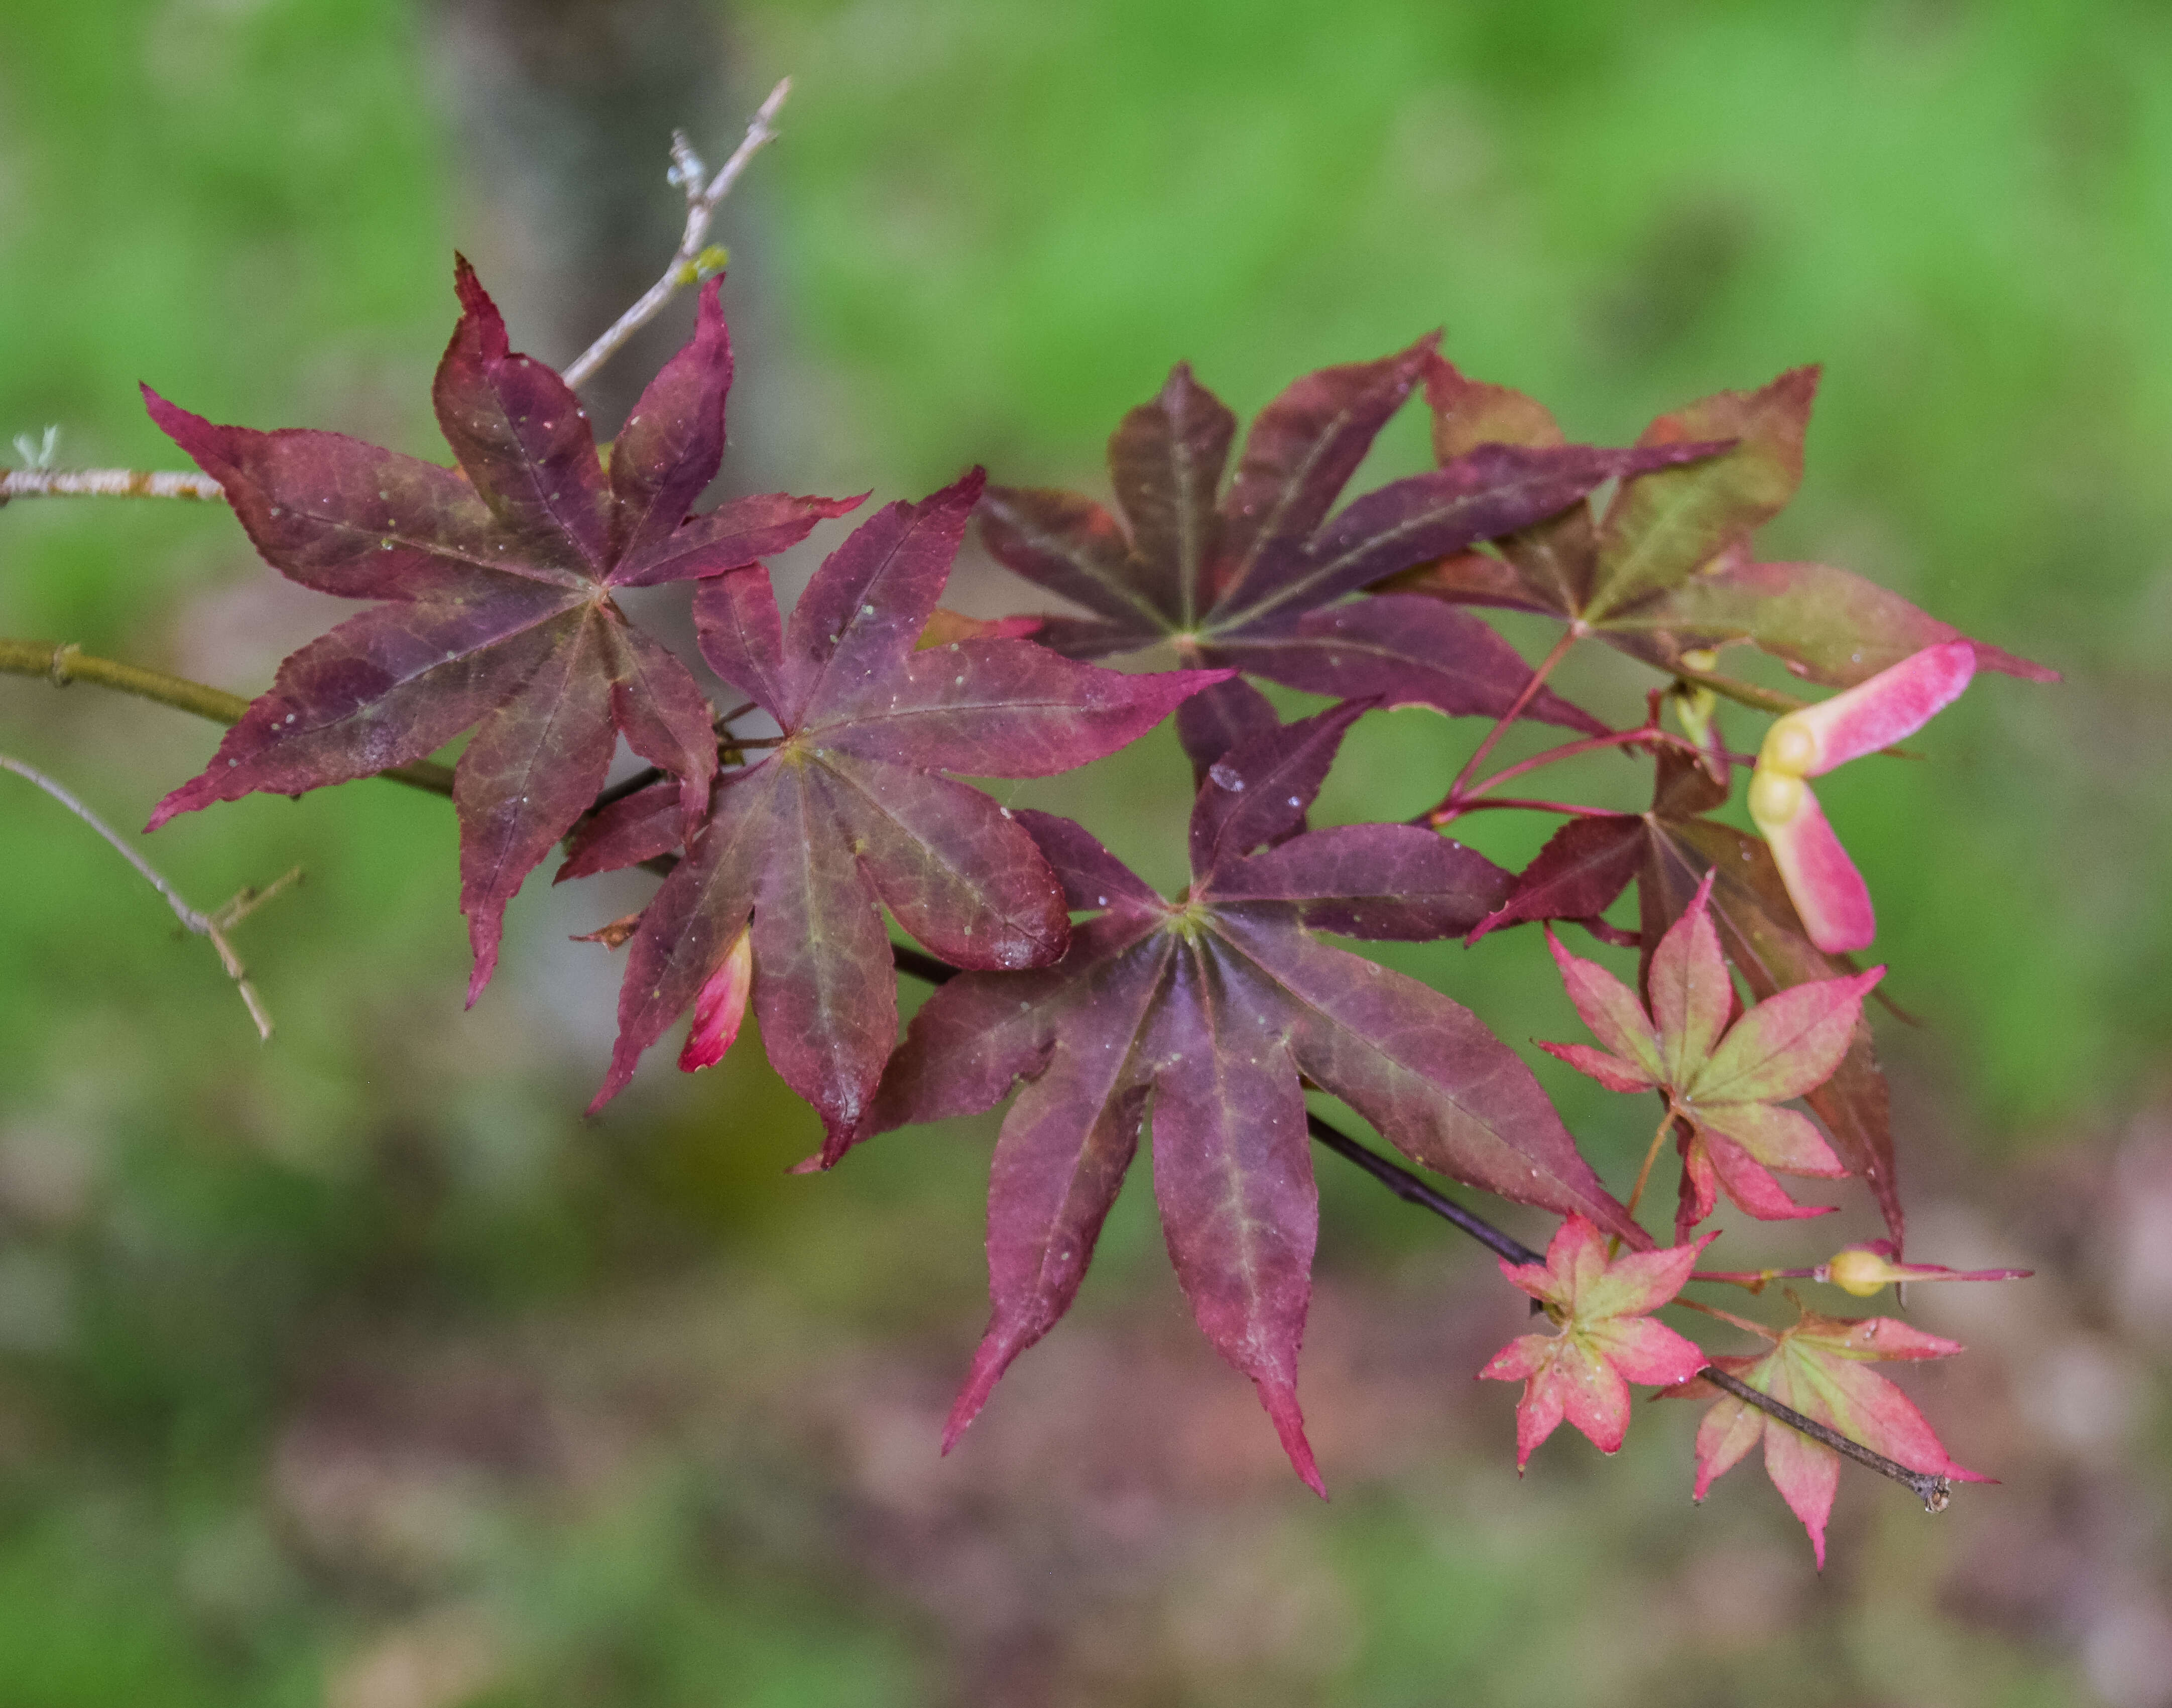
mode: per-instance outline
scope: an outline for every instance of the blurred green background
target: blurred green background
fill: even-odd
[[[1519,1316],[1480,1255],[1331,1164],[1305,1396],[1333,1504],[1291,1480],[1246,1390],[1189,1328],[1142,1192],[1126,1194],[1082,1302],[947,1461],[935,1439],[983,1311],[979,1203],[992,1120],[893,1135],[828,1179],[786,1179],[816,1133],[748,1041],[696,1081],[656,1061],[604,1120],[577,1118],[609,1051],[616,964],[566,937],[640,905],[634,878],[521,897],[499,980],[471,1014],[444,803],[375,782],[186,819],[146,846],[199,906],[300,864],[306,883],[245,926],[240,943],[282,1032],[260,1048],[215,961],[87,831],[11,777],[0,813],[0,1702],[451,1707],[463,1704],[2172,1703],[2172,1068],[2166,870],[2172,631],[2172,16],[2147,3],[1581,4],[955,0],[705,6],[697,0],[94,0],[7,8],[0,67],[0,438],[58,423],[63,465],[177,466],[135,401],[138,379],[218,420],[335,427],[434,457],[427,379],[450,325],[449,250],[470,254],[530,352],[562,363],[661,267],[677,225],[663,143],[683,123],[714,164],[776,77],[795,77],[786,132],[720,218],[739,363],[728,486],[916,495],[978,459],[1004,481],[1099,486],[1102,438],[1180,358],[1247,416],[1299,372],[1395,349],[1434,325],[1465,370],[1536,392],[1582,437],[1625,443],[1659,409],[1810,359],[1827,364],[1803,492],[1762,551],[1841,562],[2068,675],[2056,690],[1988,678],[1918,742],[1924,761],[1852,767],[1823,791],[1877,893],[1894,995],[1926,1023],[1884,1022],[1917,1256],[2036,1266],[2024,1289],[1909,1304],[1973,1355],[1911,1381],[1958,1458],[2004,1479],[1936,1522],[1851,1473],[1825,1574],[1754,1465],[1689,1507],[1688,1408],[1647,1408],[1616,1463],[1561,1437],[1514,1479],[1510,1392],[1469,1380]],[[248,692],[340,608],[277,581],[212,508],[51,500],[0,511],[0,634],[71,641]],[[93,690],[0,678],[0,748],[56,772],[126,829],[210,753],[210,727]],[[1089,773],[1004,794],[1073,814],[1172,887],[1186,791],[1168,731]],[[1399,817],[1435,799],[1478,730],[1408,712],[1360,726],[1319,818]],[[1579,1035],[1533,938],[1391,954],[1513,1039]],[[1633,1173],[1648,1116],[1546,1067],[1546,1082],[1617,1189]],[[1738,1260],[1812,1261],[1874,1224],[1847,1193],[1828,1223],[1732,1233]],[[1624,717],[1647,683],[1611,656],[1567,667],[1571,696]],[[597,389],[606,417],[686,329],[683,303]],[[1491,814],[1472,839],[1512,862],[1546,830]],[[1014,595],[969,558],[953,602],[994,613]],[[1386,436],[1377,473],[1421,465],[1415,413]],[[1630,767],[1594,765],[1581,783],[1632,802]]]

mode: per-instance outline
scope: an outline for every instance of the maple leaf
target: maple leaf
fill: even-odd
[[[1974,674],[1976,659],[1969,642],[1951,642],[1919,652],[1831,698],[1782,717],[1767,730],[1747,796],[1751,818],[1766,836],[1789,894],[1813,943],[1827,953],[1846,953],[1867,947],[1875,936],[1875,918],[1867,886],[1831,828],[1807,781],[1855,758],[1884,749],[1916,732],[1965,690]]]
[[[1741,1209],[1763,1220],[1829,1214],[1833,1206],[1800,1206],[1787,1197],[1771,1171],[1824,1178],[1841,1178],[1848,1172],[1807,1115],[1777,1105],[1814,1090],[1832,1074],[1846,1053],[1866,994],[1884,971],[1798,984],[1742,1011],[1707,905],[1714,878],[1707,874],[1690,905],[1663,937],[1651,959],[1647,980],[1649,1008],[1604,967],[1567,953],[1549,927],[1546,937],[1574,1007],[1606,1049],[1543,1042],[1540,1047],[1616,1092],[1659,1091],[1682,1133],[1683,1170],[1676,1237],[1712,1212],[1719,1188]]]
[[[1675,1247],[1625,1254],[1609,1261],[1605,1236],[1585,1217],[1572,1214],[1552,1237],[1543,1265],[1500,1264],[1508,1281],[1540,1302],[1561,1331],[1556,1335],[1523,1335],[1497,1353],[1478,1374],[1482,1378],[1524,1381],[1518,1410],[1518,1471],[1565,1418],[1607,1454],[1620,1449],[1631,1414],[1627,1382],[1666,1385],[1685,1383],[1710,1362],[1696,1345],[1648,1316],[1678,1293],[1713,1233]]]
[[[1546,845],[1497,910],[1473,933],[1540,919],[1597,919],[1633,878],[1637,884],[1647,976],[1653,950],[1668,928],[1682,916],[1708,874],[1710,910],[1726,956],[1760,1000],[1805,983],[1852,976],[1858,970],[1847,958],[1826,953],[1810,941],[1765,841],[1704,815],[1727,801],[1730,788],[1676,749],[1659,753],[1653,804],[1644,814],[1599,814],[1572,820]],[[1868,1020],[1859,1014],[1838,1067],[1804,1096],[1847,1169],[1868,1185],[1896,1242],[1904,1236],[1905,1216],[1898,1190],[1887,1093]]]
[[[1804,1310],[1796,1325],[1778,1333],[1744,1324],[1773,1340],[1771,1350],[1761,1355],[1715,1356],[1711,1363],[1782,1403],[1910,1469],[1966,1481],[1994,1480],[1955,1464],[1921,1412],[1892,1382],[1864,1366],[1870,1362],[1922,1360],[1954,1356],[1964,1347],[1890,1318],[1840,1319]],[[1767,1474],[1811,1537],[1819,1569],[1825,1564],[1825,1532],[1839,1480],[1840,1455],[1834,1449],[1709,1383],[1693,1381],[1672,1392],[1682,1397],[1718,1396],[1697,1430],[1695,1499],[1702,1501],[1713,1481],[1735,1465],[1762,1439]]]
[[[1255,418],[1228,488],[1218,498],[1237,424],[1233,414],[1180,364],[1156,399],[1128,414],[1109,443],[1110,480],[1127,528],[1089,498],[1062,491],[991,487],[982,506],[983,537],[992,554],[1021,576],[1088,609],[1090,618],[1050,617],[1042,638],[1073,656],[1103,657],[1172,641],[1189,659],[1229,666],[1311,692],[1500,717],[1530,680],[1530,667],[1488,624],[1435,600],[1409,595],[1344,599],[1374,582],[1562,511],[1608,479],[1708,456],[1718,445],[1671,444],[1624,452],[1578,446],[1483,446],[1436,470],[1393,482],[1328,513],[1379,431],[1414,388],[1432,348],[1430,338],[1392,357],[1318,371],[1297,381]],[[1522,714],[1596,734],[1605,727],[1543,688]]]
[[[474,955],[470,1004],[494,969],[506,902],[601,789],[617,737],[676,777],[680,812],[697,819],[718,764],[712,707],[677,658],[627,622],[612,597],[618,588],[712,576],[785,547],[858,502],[773,494],[740,499],[691,518],[686,513],[720,467],[732,358],[716,280],[702,289],[695,337],[651,381],[621,431],[605,472],[585,412],[556,373],[510,350],[499,313],[463,259],[455,268],[462,316],[433,382],[436,416],[460,466],[449,470],[328,432],[218,427],[144,389],[152,417],[219,483],[258,553],[292,581],[342,597],[384,601],[296,652],[222,741],[208,768],[161,801],[149,824],[258,791],[293,794],[409,764],[479,724],[455,771],[462,889]]]
[[[1465,931],[1497,902],[1508,875],[1470,850],[1411,825],[1359,824],[1290,835],[1315,795],[1345,731],[1366,706],[1352,703],[1251,736],[1211,760],[1191,818],[1189,893],[1165,902],[1074,823],[1023,812],[1084,921],[1062,962],[1035,973],[952,979],[920,1010],[889,1068],[862,1135],[991,1108],[1023,1081],[994,1151],[988,1216],[992,1319],[950,1417],[945,1448],[971,1421],[1011,1361],[1053,1327],[1073,1300],[1151,1105],[1153,1184],[1169,1254],[1201,1329],[1255,1387],[1299,1474],[1320,1488],[1294,1388],[1318,1218],[1303,1087],[1307,1081],[1344,1099],[1417,1163],[1514,1200],[1587,1217],[1642,1249],[1650,1240],[1602,1188],[1527,1066],[1470,1012],[1423,985],[1319,940],[1315,933],[1417,942]]]
[[[1469,551],[1405,573],[1388,586],[1466,604],[1536,611],[1573,622],[1626,653],[1765,710],[1787,712],[1795,701],[1716,674],[1686,654],[1745,642],[1782,658],[1794,673],[1820,683],[1848,687],[1927,646],[1964,639],[1956,630],[1856,574],[1819,563],[1757,563],[1749,547],[1751,534],[1785,508],[1801,481],[1804,441],[1820,370],[1793,368],[1758,390],[1721,392],[1654,420],[1638,442],[1647,448],[1725,438],[1735,442],[1726,454],[1625,479],[1601,518],[1582,503],[1498,541],[1498,556]],[[1492,444],[1547,449],[1565,440],[1551,411],[1523,393],[1468,379],[1437,355],[1429,357],[1425,374],[1437,459],[1445,465]],[[2056,681],[2058,673],[1985,643],[1970,641],[1979,665],[2033,680]]]
[[[896,1037],[895,978],[882,906],[927,948],[960,968],[1023,969],[1062,955],[1070,936],[1063,890],[1035,841],[1007,808],[942,773],[1031,777],[1062,772],[1114,751],[1153,727],[1186,696],[1225,678],[1223,671],[1128,675],[1065,658],[1025,640],[983,637],[918,649],[982,486],[979,470],[919,503],[891,503],[863,524],[823,562],[784,625],[765,567],[758,565],[704,581],[694,600],[698,642],[712,669],[777,718],[781,744],[755,764],[718,778],[704,824],[646,910],[629,948],[614,1058],[593,1110],[624,1087],[642,1051],[716,980],[751,920],[752,999],[769,1057],[782,1078],[822,1114],[828,1135],[820,1165],[833,1164],[862,1120]],[[680,828],[659,784],[617,803],[587,829],[562,876],[634,862],[674,846]]]

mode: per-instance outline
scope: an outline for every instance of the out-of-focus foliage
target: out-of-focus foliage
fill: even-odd
[[[1184,358],[1243,415],[1293,373],[1402,346],[1436,324],[1459,367],[1542,397],[1576,438],[1623,443],[1658,410],[1824,361],[1804,488],[1765,549],[1858,569],[1963,628],[2065,670],[2057,690],[1993,681],[1944,716],[1935,761],[1855,764],[1821,790],[1876,891],[1895,999],[1933,1023],[1878,1023],[1901,1099],[1912,1255],[2035,1265],[2031,1292],[1927,1288],[1911,1312],[1980,1356],[1906,1376],[1960,1458],[2004,1479],[1933,1524],[1891,1490],[1843,1480],[1829,1572],[1810,1580],[1777,1496],[1739,1477],[1689,1511],[1691,1410],[1667,1408],[1610,1466],[1563,1440],[1514,1485],[1505,1391],[1468,1378],[1522,1322],[1488,1261],[1324,1165],[1321,1272],[1303,1397],[1338,1501],[1325,1512],[1288,1480],[1239,1380],[1191,1342],[1139,1195],[1117,1202],[1069,1342],[1038,1348],[950,1460],[932,1451],[983,1308],[976,1254],[991,1126],[895,1136],[819,1181],[783,1178],[820,1135],[745,1041],[701,1079],[636,1092],[599,1125],[569,1120],[607,1055],[615,960],[562,938],[640,903],[633,878],[515,902],[503,977],[469,1016],[445,805],[380,783],[220,807],[148,845],[200,906],[300,862],[309,876],[240,935],[282,1035],[261,1050],[212,959],[82,829],[7,777],[0,830],[0,1678],[38,1703],[1395,1702],[2161,1702],[2172,1666],[2160,1434],[2172,1307],[2172,1141],[2158,1106],[2172,986],[2165,979],[2172,470],[2172,22],[2144,3],[1681,5],[775,0],[733,14],[745,104],[790,71],[787,132],[726,211],[741,373],[733,456],[791,489],[919,492],[982,459],[997,481],[1095,491],[1105,426]],[[11,11],[0,70],[0,441],[59,422],[65,463],[173,465],[133,394],[142,379],[223,419],[304,422],[435,455],[422,400],[449,315],[449,251],[492,195],[451,153],[434,13],[384,0],[107,0]],[[55,501],[0,511],[0,632],[73,640],[249,692],[340,607],[280,587],[217,511]],[[153,706],[0,679],[0,738],[128,824],[210,755],[215,732]],[[1180,884],[1185,764],[1168,738],[1106,765],[1098,792],[1005,796],[1075,815],[1165,890]],[[1421,712],[1366,721],[1319,804],[1319,823],[1410,814],[1437,800],[1470,738]],[[1482,1011],[1507,1038],[1570,1035],[1571,1013],[1526,931],[1384,957]],[[1546,1082],[1618,1191],[1647,1124],[1546,1064]],[[1559,685],[1610,711],[1646,679],[1602,659]],[[1519,866],[1550,828],[1496,814],[1471,841]],[[1426,466],[1423,422],[1406,415],[1379,454],[1387,474]],[[1877,1230],[1857,1196],[1817,1251]]]

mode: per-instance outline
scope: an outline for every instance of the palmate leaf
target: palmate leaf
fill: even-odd
[[[992,487],[982,504],[983,537],[994,556],[1021,576],[1087,608],[1089,618],[1051,617],[1041,638],[1075,657],[1105,657],[1173,641],[1186,656],[1324,695],[1427,706],[1452,715],[1503,716],[1528,681],[1530,669],[1487,624],[1446,604],[1407,594],[1349,599],[1362,587],[1565,510],[1605,480],[1696,460],[1720,447],[1675,443],[1621,452],[1578,446],[1481,446],[1434,471],[1388,484],[1328,514],[1381,428],[1414,388],[1431,354],[1432,339],[1381,361],[1325,369],[1300,379],[1255,420],[1227,491],[1220,490],[1237,424],[1232,413],[1180,364],[1157,399],[1128,414],[1109,443],[1109,470],[1122,523],[1091,500],[1068,491]],[[1596,734],[1605,727],[1550,690],[1540,690],[1522,715]]]
[[[1480,931],[1536,920],[1595,918],[1636,880],[1648,977],[1650,953],[1690,906],[1705,878],[1710,874],[1709,914],[1725,955],[1760,1001],[1805,983],[1850,977],[1859,970],[1848,958],[1821,952],[1809,941],[1768,847],[1761,840],[1703,815],[1726,803],[1730,791],[1676,749],[1659,753],[1653,807],[1642,814],[1610,814],[1573,820],[1550,841]],[[1857,1014],[1838,1067],[1804,1097],[1845,1166],[1868,1186],[1896,1242],[1905,1233],[1905,1214],[1899,1195],[1887,1090],[1867,1018]]]
[[[720,467],[732,363],[716,280],[701,292],[696,336],[652,380],[620,434],[606,473],[580,403],[550,368],[511,352],[498,311],[462,260],[455,271],[463,314],[434,379],[436,415],[460,465],[449,470],[332,432],[218,427],[145,390],[153,418],[220,484],[259,554],[293,581],[342,597],[384,601],[290,656],[201,775],[159,803],[151,829],[179,814],[260,791],[292,794],[411,763],[479,723],[454,774],[463,889],[475,959],[470,1002],[492,975],[506,902],[601,789],[617,737],[678,779],[677,805],[690,821],[702,813],[718,760],[711,706],[683,664],[626,621],[612,598],[616,588],[708,577],[782,549],[858,502],[763,495],[686,514]]]
[[[1774,1172],[1836,1179],[1847,1173],[1809,1118],[1779,1104],[1818,1088],[1842,1062],[1866,993],[1884,970],[1798,985],[1741,1010],[1707,906],[1716,875],[1708,873],[1685,910],[1662,937],[1648,963],[1644,1003],[1600,965],[1569,954],[1548,930],[1547,941],[1575,1007],[1605,1048],[1542,1043],[1540,1047],[1616,1091],[1661,1093],[1677,1119],[1684,1160],[1676,1239],[1712,1212],[1721,1187],[1739,1207],[1761,1219],[1788,1219],[1827,1213],[1831,1207],[1795,1205],[1771,1177]]]
[[[1795,1325],[1777,1334],[1765,1355],[1716,1356],[1710,1362],[1762,1393],[1911,1469],[1967,1481],[1992,1480],[1954,1464],[1922,1415],[1895,1383],[1864,1366],[1880,1360],[1914,1362],[1957,1355],[1964,1347],[1893,1319],[1838,1319],[1804,1310]],[[1712,1484],[1762,1441],[1768,1474],[1811,1537],[1818,1567],[1825,1564],[1825,1533],[1838,1483],[1841,1456],[1833,1449],[1707,1383],[1694,1380],[1670,1392],[1681,1397],[1716,1399],[1698,1428],[1694,1499],[1703,1501]]]
[[[1792,369],[1758,391],[1720,393],[1653,421],[1638,443],[1646,447],[1725,438],[1735,443],[1724,454],[1626,479],[1602,518],[1582,504],[1498,541],[1498,556],[1470,552],[1406,573],[1387,585],[1400,594],[1424,592],[1453,603],[1525,610],[1568,620],[1659,669],[1689,675],[1766,710],[1786,711],[1793,701],[1701,669],[1683,653],[1747,642],[1783,659],[1796,674],[1826,685],[1852,686],[1923,647],[1961,638],[1957,631],[1864,578],[1826,565],[1755,562],[1750,537],[1790,501],[1802,477],[1803,445],[1819,371]],[[1425,373],[1437,457],[1446,465],[1495,444],[1545,450],[1565,441],[1551,412],[1524,394],[1470,379],[1435,356]],[[1972,642],[1979,666],[2042,682],[2057,679],[2057,673],[1982,642]]]
[[[1520,1335],[1478,1372],[1482,1379],[1524,1380],[1525,1388],[1518,1404],[1518,1467],[1520,1476],[1532,1453],[1566,1420],[1610,1456],[1623,1444],[1632,1407],[1627,1383],[1676,1385],[1696,1375],[1709,1361],[1695,1344],[1651,1319],[1649,1313],[1677,1295],[1713,1234],[1671,1248],[1608,1256],[1606,1238],[1588,1219],[1572,1214],[1550,1242],[1543,1265],[1500,1262],[1505,1278],[1540,1302],[1561,1330],[1555,1335]]]
[[[982,793],[942,774],[1032,777],[1064,771],[1112,752],[1154,726],[1188,695],[1226,679],[1223,671],[1128,675],[1065,658],[1024,640],[981,637],[919,649],[982,484],[979,470],[922,502],[889,505],[853,532],[817,571],[785,624],[761,566],[707,580],[695,598],[698,641],[712,669],[777,718],[782,744],[756,764],[718,779],[704,824],[648,908],[632,941],[620,1002],[621,1034],[596,1108],[626,1085],[640,1055],[708,986],[750,928],[754,1006],[771,1064],[825,1120],[826,1167],[858,1129],[896,1037],[895,978],[882,907],[936,954],[960,968],[1014,969],[1045,965],[1062,955],[1071,937],[1062,885],[1022,823]],[[586,827],[562,877],[632,863],[675,846],[680,828],[664,783],[626,798]]]
[[[1508,875],[1470,851],[1411,825],[1355,825],[1294,835],[1360,702],[1265,730],[1217,755],[1196,728],[1194,754],[1207,768],[1191,819],[1189,894],[1165,902],[1071,821],[1021,813],[1062,880],[1070,908],[1088,914],[1062,962],[1033,973],[957,978],[940,987],[910,1026],[860,1135],[990,1108],[1023,1082],[993,1157],[988,1223],[992,1319],[949,1421],[949,1442],[969,1424],[1010,1362],[1055,1324],[1073,1301],[1151,1105],[1154,1185],[1169,1253],[1200,1326],[1228,1361],[1251,1378],[1299,1474],[1319,1487],[1294,1388],[1317,1222],[1302,1082],[1341,1096],[1420,1164],[1518,1201],[1584,1217],[1641,1249],[1651,1242],[1601,1186],[1525,1065],[1465,1009],[1422,984],[1322,942],[1314,933],[1418,941],[1467,931],[1506,891]]]

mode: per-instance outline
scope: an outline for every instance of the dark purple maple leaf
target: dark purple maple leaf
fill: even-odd
[[[687,515],[720,466],[732,361],[716,280],[702,290],[695,337],[656,374],[621,432],[605,471],[584,410],[555,371],[510,349],[500,314],[462,259],[455,271],[463,315],[436,374],[433,400],[457,470],[411,459],[334,432],[218,427],[145,390],[151,416],[222,487],[260,555],[293,581],[342,597],[384,601],[295,653],[223,741],[207,771],[162,800],[149,824],[257,791],[294,794],[412,762],[479,723],[455,770],[464,910],[475,954],[470,1003],[493,970],[506,902],[601,789],[617,738],[678,778],[678,805],[690,821],[702,811],[718,761],[711,705],[673,654],[629,624],[612,598],[616,588],[710,577],[786,547],[859,502],[763,494]]]
[[[1019,574],[1087,608],[1090,618],[1051,617],[1040,638],[1074,657],[1104,657],[1171,641],[1188,659],[1234,668],[1311,692],[1432,706],[1452,715],[1503,716],[1529,679],[1530,669],[1489,625],[1450,604],[1407,594],[1348,600],[1361,588],[1563,511],[1606,480],[1707,456],[1720,446],[1670,444],[1632,451],[1486,444],[1435,470],[1391,483],[1359,497],[1331,518],[1328,513],[1383,426],[1411,394],[1432,353],[1432,338],[1391,357],[1319,371],[1299,379],[1256,417],[1227,492],[1219,492],[1237,422],[1229,411],[1180,364],[1156,400],[1130,412],[1109,442],[1109,468],[1125,526],[1091,499],[1062,491],[991,487],[982,504],[983,535],[992,554]],[[1596,734],[1605,727],[1550,690],[1541,690],[1522,714]]]
[[[863,1120],[896,1036],[895,979],[882,906],[929,949],[959,968],[1024,969],[1057,960],[1071,937],[1063,889],[1036,841],[1009,811],[943,772],[1026,777],[1062,772],[1114,751],[1153,727],[1187,696],[1226,678],[1223,671],[1129,675],[1066,658],[1023,639],[977,638],[918,649],[983,483],[979,470],[920,503],[891,503],[858,529],[818,570],[784,625],[765,568],[756,566],[705,582],[695,598],[699,644],[716,672],[757,701],[782,726],[782,744],[750,767],[720,776],[704,824],[646,910],[632,942],[620,1003],[621,1034],[597,1108],[629,1080],[639,1056],[694,1001],[751,922],[754,1005],[769,1057],[782,1077],[821,1113],[829,1135],[820,1163],[834,1163]],[[585,830],[563,876],[634,862],[676,845],[680,823],[659,798],[666,783],[620,801]]]
[[[1715,674],[1683,654],[1747,642],[1782,659],[1797,674],[1826,685],[1852,686],[1927,647],[1961,638],[1958,631],[1863,577],[1828,565],[1755,562],[1750,539],[1790,502],[1802,478],[1804,438],[1820,370],[1795,368],[1755,391],[1718,393],[1654,420],[1638,442],[1647,447],[1731,438],[1733,449],[1686,466],[1656,470],[1625,480],[1602,517],[1582,503],[1499,540],[1497,556],[1470,551],[1409,572],[1390,584],[1399,592],[1424,592],[1455,604],[1525,610],[1566,619],[1648,663],[1695,679],[1762,709],[1786,712],[1795,701]],[[1470,379],[1435,355],[1425,372],[1437,458],[1447,467],[1487,447],[1558,448],[1565,438],[1551,412],[1524,393]],[[2057,680],[2057,673],[1987,643],[1970,641],[1979,666],[2037,681]]]
[[[1357,824],[1282,837],[1299,823],[1361,701],[1255,735],[1211,760],[1191,819],[1191,886],[1183,900],[1166,902],[1068,819],[1020,813],[1062,878],[1071,909],[1090,913],[1062,962],[1035,973],[960,976],[941,986],[911,1024],[859,1136],[989,1108],[1023,1081],[993,1157],[988,1224],[992,1319],[949,1422],[946,1446],[969,1424],[1010,1362],[1055,1324],[1073,1299],[1152,1104],[1153,1179],[1169,1250],[1201,1329],[1254,1383],[1294,1466],[1320,1489],[1294,1388],[1318,1219],[1303,1082],[1341,1096],[1420,1164],[1519,1201],[1583,1215],[1642,1250],[1651,1243],[1590,1170],[1530,1070],[1469,1011],[1420,983],[1320,940],[1315,933],[1421,941],[1466,931],[1506,894],[1508,876],[1470,850],[1411,825]]]

